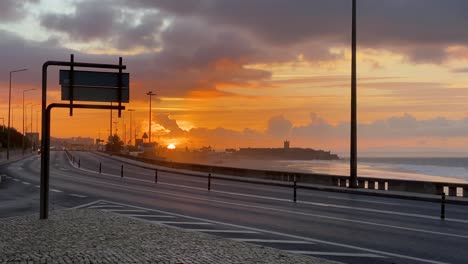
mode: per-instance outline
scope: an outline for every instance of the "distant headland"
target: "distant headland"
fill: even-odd
[[[329,151],[317,150],[309,148],[290,148],[290,141],[284,141],[284,148],[239,148],[239,150],[232,149],[228,149],[225,151],[232,153],[232,157],[242,158],[261,159],[302,160],[340,160],[337,154],[333,154]]]

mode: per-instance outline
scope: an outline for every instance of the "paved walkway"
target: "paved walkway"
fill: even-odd
[[[291,254],[278,250],[224,239],[206,234],[181,230],[124,217],[113,213],[87,209],[72,209],[52,212],[49,220],[39,220],[37,215],[0,219],[0,263],[175,263],[266,263],[270,264],[283,263],[337,263],[307,256]]]

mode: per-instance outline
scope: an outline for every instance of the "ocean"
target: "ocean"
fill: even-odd
[[[358,176],[378,178],[387,178],[411,180],[453,182],[464,183],[468,183],[468,158],[360,158],[358,161]],[[283,171],[294,172],[319,173],[338,175],[349,175],[349,159],[344,159],[333,161],[309,160],[257,160],[227,159],[215,164],[209,162],[214,165],[220,166]]]

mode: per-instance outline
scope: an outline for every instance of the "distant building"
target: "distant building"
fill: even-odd
[[[290,141],[284,141],[283,148],[240,148],[239,151],[233,152],[233,155],[240,158],[267,159],[295,160],[338,160],[339,158],[337,154],[333,154],[329,151],[317,150],[309,148],[290,148]]]

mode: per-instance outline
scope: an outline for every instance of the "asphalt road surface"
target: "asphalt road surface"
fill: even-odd
[[[207,191],[207,179],[162,172],[158,173],[158,184],[154,183],[154,171],[124,163],[124,178],[120,177],[122,162],[99,154],[86,152],[73,152],[74,157],[80,160],[80,168],[70,162],[64,151],[52,151],[51,156],[50,209],[62,208],[83,207],[109,211],[161,224],[220,236],[236,240],[280,249],[292,252],[350,263],[468,263],[468,206],[446,205],[446,220],[440,220],[440,204],[427,202],[306,190],[298,190],[298,203],[292,202],[292,188],[259,185],[219,180],[211,180],[211,191]],[[39,212],[39,182],[40,156],[34,156],[23,160],[0,167],[0,174],[6,175],[6,181],[0,184],[0,218]],[[98,174],[99,163],[102,163],[102,173]]]

